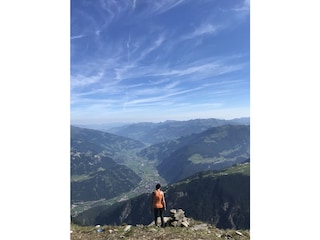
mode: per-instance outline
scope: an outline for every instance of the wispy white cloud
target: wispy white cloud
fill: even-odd
[[[132,10],[134,11],[136,7],[136,0],[133,0],[132,5]]]
[[[206,87],[220,87],[225,88],[232,89],[237,86],[244,84],[247,84],[247,80],[243,79],[235,79],[231,80],[227,79],[222,79],[224,80],[207,83],[204,83],[203,86]]]
[[[174,92],[169,94],[157,96],[158,97],[146,98],[142,98],[135,100],[130,101],[125,104],[127,105],[134,105],[142,103],[152,103],[162,101],[165,99],[175,96],[191,92],[197,91],[203,87],[198,87],[196,88],[179,91]]]
[[[181,83],[180,81],[171,81],[171,82],[165,85],[164,88],[166,90],[168,90],[173,89]]]
[[[200,36],[206,34],[211,34],[216,32],[218,28],[218,27],[211,24],[207,24],[203,25],[199,28],[194,31],[192,35],[196,37],[196,36]]]
[[[162,14],[182,4],[186,0],[167,0],[145,1],[137,1],[135,0],[129,1],[101,0],[99,0],[102,9],[107,12],[108,16],[108,23],[117,20],[121,16],[125,14],[128,15],[135,11],[138,4],[143,5],[142,11],[136,13],[135,17],[149,17],[157,15]]]
[[[85,35],[78,35],[74,36],[71,36],[71,40],[77,39],[85,37]]]
[[[180,88],[175,88],[181,83],[178,81],[173,81],[173,82],[160,86],[162,87],[157,87],[152,83],[148,83],[140,85],[139,84],[131,86],[130,85],[126,87],[126,90],[130,90],[131,91],[126,94],[130,95],[130,97],[134,98],[138,96],[165,96],[170,96],[179,95],[176,93],[182,93]]]
[[[124,1],[106,0],[99,0],[100,4],[100,6],[103,10],[107,12],[107,18],[108,22],[110,22],[117,19],[120,15],[129,10],[132,9],[132,3],[131,5],[130,1]]]
[[[71,76],[71,89],[78,87],[82,87],[86,86],[91,85],[100,81],[102,76],[103,76],[103,72],[99,72],[99,73],[93,76],[87,77],[89,76],[79,75]]]
[[[148,9],[149,14],[161,14],[170,10],[171,9],[176,7],[186,1],[184,0],[159,0],[155,1],[149,1],[149,11]]]
[[[219,65],[215,63],[207,63],[205,64],[186,67],[182,69],[174,69],[163,72],[156,73],[158,74],[156,75],[165,76],[174,76],[172,75],[181,76],[188,75],[208,71],[212,71],[219,68]]]
[[[117,103],[118,101],[119,100],[111,99],[105,99],[88,98],[81,96],[80,98],[79,95],[74,94],[71,99],[71,104],[76,104],[79,106],[84,106],[88,107],[92,106],[96,107],[97,106],[109,106]]]
[[[196,77],[196,79],[200,79],[206,76],[215,76],[239,70],[243,68],[244,64],[234,64],[226,63],[222,61],[210,61],[209,59],[205,59],[208,60],[201,63],[189,63],[188,66],[183,66],[185,67],[178,69],[180,68],[172,69],[174,68],[166,69],[154,69],[153,73],[150,74],[150,76],[171,76],[180,77],[190,75],[188,76],[192,75]],[[190,80],[194,78],[189,78]]]
[[[197,38],[202,36],[209,35],[217,33],[217,32],[221,27],[213,25],[214,24],[208,23],[204,23],[199,27],[197,28],[192,32],[181,37],[181,40],[185,40]]]
[[[245,0],[237,6],[233,8],[230,9],[237,12],[244,12],[242,11],[248,12],[250,9],[250,0]]]
[[[221,63],[215,62],[192,65],[181,69],[168,69],[161,66],[152,65],[148,67],[145,66],[141,69],[132,65],[125,66],[121,69],[116,69],[118,75],[107,78],[105,72],[102,70],[95,75],[88,77],[81,75],[72,76],[71,81],[71,88],[76,94],[76,89],[83,89],[81,94],[76,95],[79,97],[92,96],[102,94],[107,94],[111,96],[114,94],[120,94],[126,92],[126,104],[145,103],[149,101],[154,102],[166,99],[175,96],[191,92],[210,87],[218,83],[209,84],[205,81],[203,86],[198,84],[199,88],[188,89],[187,82],[196,81],[200,81],[204,78],[211,77],[238,70],[242,68],[242,64],[234,65],[230,65]],[[148,77],[149,80],[142,83],[136,83],[129,79],[138,79],[142,77]],[[148,96],[146,95],[158,96],[141,100],[134,100],[138,97]],[[182,82],[185,86],[185,89],[177,88]],[[85,91],[83,91],[84,87],[94,86]],[[121,84],[124,79],[127,79],[124,85]],[[172,76],[176,80],[171,80]],[[171,77],[169,78],[162,78],[164,77]]]
[[[158,38],[153,41],[152,45],[151,45],[147,47],[142,51],[140,55],[137,59],[136,62],[138,62],[142,60],[152,52],[160,47],[161,45],[165,40],[165,38],[163,34],[161,34]]]

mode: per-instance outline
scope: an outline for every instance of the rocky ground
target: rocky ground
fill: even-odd
[[[114,226],[80,226],[71,224],[70,230],[71,240],[111,240],[119,239],[136,240],[185,240],[198,240],[213,239],[245,240],[250,239],[250,230],[228,230],[218,229],[211,225],[199,222],[191,221],[190,227],[164,227],[166,228],[157,227],[152,224],[148,226],[140,225],[134,226],[130,225]]]

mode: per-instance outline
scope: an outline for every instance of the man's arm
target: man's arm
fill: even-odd
[[[151,209],[150,207],[151,211],[154,209],[154,192],[152,192],[151,201]]]
[[[162,201],[164,208],[165,211],[166,209],[166,203],[164,193],[163,191],[163,196]]]

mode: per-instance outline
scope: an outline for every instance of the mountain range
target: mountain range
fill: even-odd
[[[229,120],[211,118],[209,119],[197,119],[185,121],[177,121],[169,120],[164,122],[156,123],[147,122],[143,123],[139,123],[129,124],[122,126],[112,128],[107,130],[108,132],[140,141],[149,145],[167,141],[178,138],[182,136],[186,136],[195,133],[199,133],[204,131],[212,127],[222,126],[227,124],[234,125],[250,125],[250,118],[241,118]]]
[[[196,174],[183,180],[167,186],[164,189],[168,210],[172,209],[183,209],[187,217],[213,224],[218,228],[231,229],[250,229],[250,163],[246,162],[225,169],[221,171],[207,171]],[[101,224],[114,225],[129,224],[133,225],[140,224],[150,224],[153,219],[152,213],[149,211],[151,202],[151,193],[146,193],[128,200],[119,202],[111,206],[101,206],[95,207],[83,212],[71,220],[78,225],[92,225]],[[169,214],[167,210],[165,217]]]
[[[84,128],[77,127],[75,126],[71,126],[71,151],[87,152],[93,154],[100,154],[102,153],[109,156],[114,157],[120,153],[124,151],[128,151],[145,147],[145,144],[139,141],[125,137],[109,133],[103,131]],[[121,162],[121,159],[115,159]]]
[[[127,133],[123,136],[100,130],[71,126],[71,149],[70,153],[72,221],[83,225],[98,224],[149,223],[151,214],[144,212],[150,208],[150,201],[149,196],[156,182],[160,182],[165,188],[169,206],[176,208],[183,208],[191,217],[214,224],[222,228],[249,228],[249,207],[248,193],[250,158],[250,120],[245,118],[231,120],[207,119],[201,119],[186,121],[167,121],[163,123],[143,123],[124,126],[117,129]],[[126,136],[135,136],[135,140]]]
[[[250,126],[244,125],[226,125],[218,127],[213,127],[203,132],[183,137],[173,140],[153,145],[142,150],[137,155],[160,162],[157,167],[159,174],[169,182],[173,182],[191,175],[197,172],[212,169],[218,170],[225,167],[248,160],[250,156]]]

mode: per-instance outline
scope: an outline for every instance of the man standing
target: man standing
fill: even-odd
[[[156,227],[157,225],[157,219],[159,215],[161,219],[161,227],[164,227],[164,222],[163,211],[167,210],[166,209],[166,204],[164,194],[165,193],[161,190],[160,189],[161,185],[159,183],[156,185],[156,189],[152,194],[152,206],[154,213],[154,220]]]

